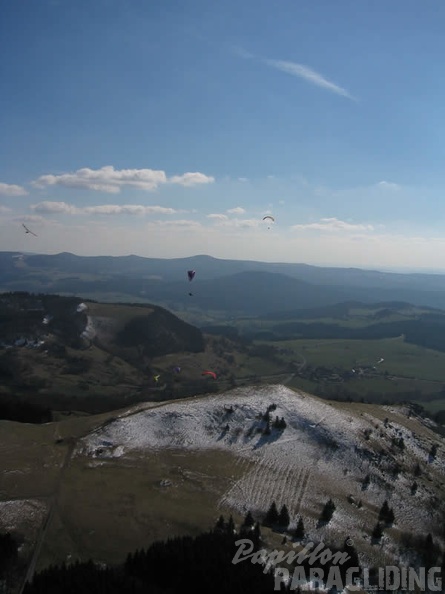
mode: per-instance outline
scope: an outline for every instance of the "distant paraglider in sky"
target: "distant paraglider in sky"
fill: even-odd
[[[187,273],[188,279],[190,283],[193,279],[196,273],[196,271],[194,270],[188,270]],[[189,296],[193,296],[193,293],[191,292],[188,293]]]
[[[275,223],[273,222],[275,222],[274,216],[273,218],[271,215],[267,215],[261,220],[266,221],[268,221],[269,223],[268,229],[270,229],[270,222]]]

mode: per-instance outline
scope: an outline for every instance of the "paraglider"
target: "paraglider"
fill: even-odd
[[[177,366],[174,368],[174,372],[176,373],[180,373],[181,369],[181,367]]]
[[[213,372],[208,370],[204,370],[201,375],[203,376],[206,375],[210,375],[214,379],[216,380],[217,378],[216,373]]]
[[[160,375],[155,375],[154,378],[153,378],[156,383],[157,383],[160,377]]]
[[[195,270],[188,270],[187,273],[189,282],[191,282],[193,279],[196,273]],[[193,293],[191,292],[188,293],[189,296],[193,296]]]
[[[261,220],[266,221],[264,220],[269,220],[273,222],[275,222],[274,216],[273,218],[271,215],[267,215]],[[268,226],[268,229],[270,229],[270,226]]]

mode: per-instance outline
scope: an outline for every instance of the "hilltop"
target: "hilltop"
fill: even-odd
[[[249,510],[260,523],[265,544],[269,549],[290,547],[298,518],[304,520],[305,540],[339,546],[347,537],[352,538],[362,566],[421,563],[421,544],[430,533],[438,554],[444,550],[445,453],[442,440],[434,431],[434,423],[418,417],[411,407],[382,406],[326,402],[309,394],[277,385],[241,388],[172,402],[142,404],[100,417],[67,420],[41,426],[20,426],[3,420],[0,447],[8,450],[2,486],[1,520],[3,528],[24,535],[23,555],[31,555],[39,526],[48,518],[45,531],[40,533],[36,566],[37,570],[56,562],[92,559],[106,563],[122,563],[127,552],[176,535],[195,535],[212,527],[221,514],[240,523]],[[285,504],[291,521],[285,529],[276,530],[261,525],[273,500],[279,509]],[[383,537],[376,542],[371,536],[385,500],[394,513],[394,521],[382,525]],[[330,522],[320,522],[321,511],[330,498],[336,507]],[[288,543],[283,545],[283,534],[288,535]],[[47,472],[40,473],[43,462]]]
[[[46,407],[56,411],[81,411],[92,413],[107,411],[141,401],[159,401],[221,390],[234,385],[237,381],[249,383],[258,379],[257,370],[261,369],[263,373],[288,377],[289,373],[281,361],[268,361],[268,352],[263,357],[250,349],[249,345],[241,340],[208,334],[160,306],[151,304],[120,304],[100,303],[75,297],[19,292],[0,294],[0,376],[2,380],[0,400],[6,399],[15,410],[18,401],[25,400],[35,406]],[[214,381],[207,371],[215,372],[218,382]],[[47,419],[47,410],[42,413],[42,419]]]
[[[0,328],[1,332],[0,371],[3,386],[1,391],[2,395],[33,397],[34,402],[56,408],[69,409],[109,410],[128,402],[144,399],[153,390],[159,389],[152,380],[157,368],[152,368],[152,360],[175,355],[205,353],[206,347],[204,336],[200,330],[157,305],[136,305],[102,304],[71,297],[21,292],[1,294],[0,299]]]

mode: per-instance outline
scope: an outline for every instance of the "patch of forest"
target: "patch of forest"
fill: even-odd
[[[404,335],[406,342],[427,348],[445,352],[445,316],[431,315],[426,314],[419,319],[397,321],[373,324],[363,327],[354,328],[320,322],[307,323],[301,322],[289,322],[272,326],[269,331],[279,340],[289,340],[298,338],[317,339],[345,339],[372,340],[396,337]]]

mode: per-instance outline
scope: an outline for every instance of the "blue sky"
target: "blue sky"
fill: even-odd
[[[5,0],[0,8],[0,249],[52,253],[68,251],[81,255],[136,255],[167,258],[204,254],[225,258],[406,270],[445,270],[445,137],[445,82],[442,65],[445,48],[445,3],[441,0],[226,0],[222,3],[203,0]],[[269,213],[276,219],[272,225],[262,219]],[[38,236],[23,233],[23,222]]]

